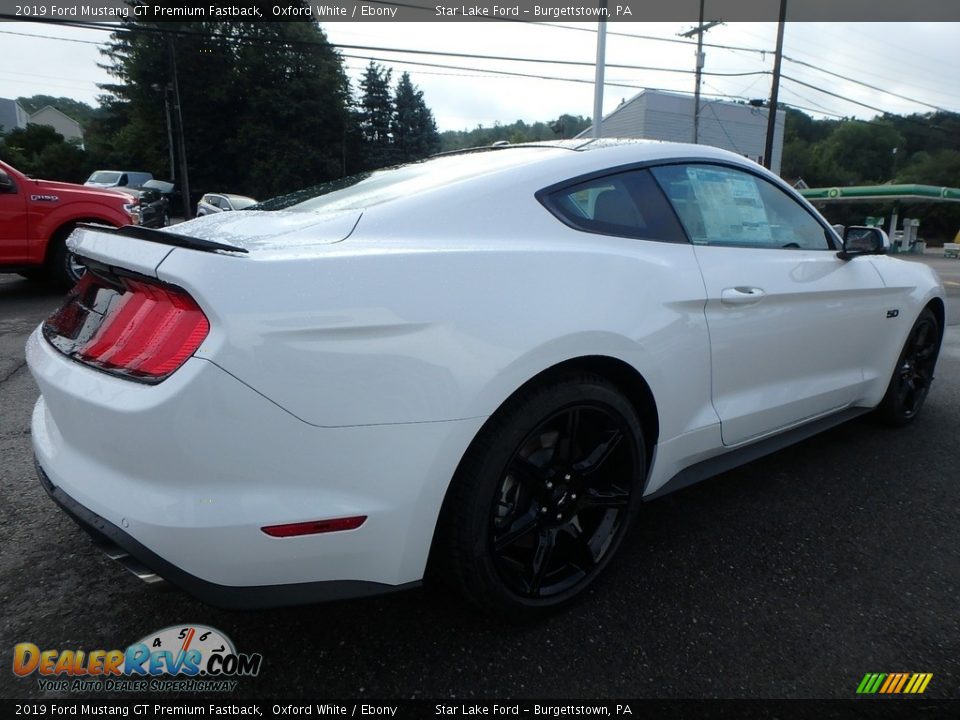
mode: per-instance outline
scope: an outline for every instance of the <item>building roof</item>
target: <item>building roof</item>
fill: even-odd
[[[72,123],[76,124],[78,128],[82,127],[79,122],[70,116],[51,105],[47,105],[30,115],[30,120],[34,120],[36,117],[49,111],[57,114]]]
[[[0,128],[0,133],[5,134],[14,129],[25,127],[27,121],[28,115],[19,103],[15,100],[4,98],[0,98]]]

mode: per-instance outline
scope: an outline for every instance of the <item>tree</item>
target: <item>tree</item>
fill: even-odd
[[[914,154],[911,158],[910,163],[897,174],[897,182],[906,183],[914,183],[956,187],[960,185],[960,151],[949,149],[942,149],[932,153],[921,151]]]
[[[287,192],[342,176],[348,161],[344,152],[349,120],[348,110],[349,86],[339,57],[318,25],[313,21],[249,23],[204,22],[151,24],[128,20],[112,37],[104,65],[118,81],[104,86],[103,112],[91,125],[87,145],[104,166],[121,166],[147,170],[158,176],[169,176],[169,153],[164,102],[172,103],[169,43],[173,41],[176,55],[186,151],[192,191],[232,191],[262,197]]]
[[[394,102],[390,92],[390,82],[392,71],[374,62],[370,61],[360,82],[361,94],[359,109],[360,130],[364,149],[364,166],[369,169],[387,166],[397,161],[398,157],[394,151],[391,131],[394,127]]]
[[[4,137],[4,142],[0,144],[0,157],[28,175],[41,178],[68,182],[82,182],[89,176],[90,168],[86,153],[73,143],[66,142],[63,136],[48,126],[29,123],[25,128],[16,128]]]
[[[481,147],[503,140],[513,143],[547,141],[573,137],[591,125],[590,120],[581,116],[564,114],[554,121],[528,124],[520,119],[506,126],[495,122],[492,128],[479,125],[474,130],[448,131],[440,134],[441,148],[444,152],[471,147]]]
[[[244,41],[239,48],[233,93],[239,103],[236,136],[226,141],[236,159],[241,185],[260,197],[294,190],[343,176],[350,159],[346,155],[350,116],[348,112],[349,86],[340,58],[318,25],[312,22],[242,24]]]
[[[392,125],[392,138],[396,151],[397,158],[401,163],[421,159],[437,152],[440,146],[440,139],[432,113],[424,102],[422,91],[412,84],[408,73],[404,72],[398,82],[394,97],[395,110]]]
[[[870,122],[850,121],[838,125],[826,140],[814,146],[812,152],[812,171],[807,181],[811,184],[825,184],[844,185],[885,183],[892,180],[894,168],[894,149],[903,144],[903,136],[888,123],[881,121]]]

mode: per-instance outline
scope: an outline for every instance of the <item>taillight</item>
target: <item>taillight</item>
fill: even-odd
[[[89,270],[67,297],[63,306],[44,323],[43,333],[53,346],[71,358],[110,373],[152,383],[160,382],[181,366],[199,347],[209,331],[209,322],[195,301],[181,288],[144,278],[123,276],[106,278]]]

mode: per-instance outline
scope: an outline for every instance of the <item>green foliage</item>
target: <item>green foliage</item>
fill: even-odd
[[[508,125],[502,125],[495,123],[493,127],[477,126],[474,130],[447,131],[440,134],[441,148],[444,152],[472,147],[487,146],[499,141],[505,140],[511,143],[546,141],[571,138],[589,127],[591,123],[589,119],[579,116],[563,114],[556,120],[549,122],[539,122],[528,124],[520,120]]]
[[[956,187],[960,186],[960,151],[953,149],[942,149],[933,152],[919,151],[913,154],[905,165],[897,174],[897,182],[927,184]]]
[[[905,116],[886,115],[868,122],[857,120],[816,120],[796,110],[788,110],[781,173],[786,178],[802,178],[812,187],[891,183],[911,183],[960,187],[960,115],[940,112]],[[921,219],[920,236],[929,240],[951,240],[960,226],[960,209],[954,205],[904,204],[897,209],[900,217],[912,217]],[[831,220],[844,223],[861,222],[866,215],[877,215],[889,218],[894,209],[892,203],[843,207],[826,205],[825,212]]]
[[[164,24],[164,29],[190,31],[184,35],[160,34],[135,22],[126,25],[143,32],[114,34],[105,65],[119,82],[106,86],[102,113],[91,125],[87,146],[104,167],[120,167],[148,171],[159,177],[170,177],[166,107],[175,125],[177,116],[171,84],[170,42],[174,48],[192,193],[219,190],[265,197],[341,176],[345,168],[345,138],[347,133],[349,86],[339,58],[316,23],[212,23]]]
[[[432,113],[424,102],[423,93],[412,84],[409,74],[404,72],[398,82],[394,97],[394,114],[392,126],[392,137],[401,162],[418,160],[438,152],[440,147],[440,139]]]
[[[368,170],[421,159],[437,152],[440,146],[439,136],[432,113],[425,103],[422,92],[412,82],[408,73],[403,72],[392,95],[390,90],[391,70],[371,61],[366,68],[360,83],[361,93],[356,114],[362,153],[361,160],[362,168]]]
[[[361,130],[367,143],[385,146],[389,143],[394,110],[389,88],[392,70],[372,61],[370,61],[360,82],[361,94],[360,104],[361,112]]]
[[[25,128],[16,128],[6,135],[0,145],[0,158],[32,177],[68,182],[83,182],[90,173],[89,161],[86,153],[74,144],[65,141],[63,137],[50,126],[30,124]]]
[[[420,92],[405,73],[398,84],[396,100],[390,91],[391,70],[371,62],[360,84],[361,95],[355,106],[340,57],[315,22],[163,24],[163,30],[184,30],[184,34],[159,33],[147,23],[127,22],[126,27],[139,32],[114,33],[104,65],[118,81],[105,87],[101,111],[92,119],[86,143],[102,167],[121,167],[148,171],[159,177],[171,177],[165,105],[176,122],[168,44],[174,42],[192,194],[220,190],[267,198],[367,169],[423,157],[438,148],[436,126]]]
[[[903,138],[895,128],[883,121],[878,121],[870,123],[854,122],[844,123],[835,128],[827,139],[816,145],[813,153],[817,171],[822,177],[832,177],[839,181],[834,183],[843,185],[884,183],[892,180],[896,150],[903,142]]]

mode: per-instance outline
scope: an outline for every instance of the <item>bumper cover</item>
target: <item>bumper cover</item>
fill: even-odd
[[[113,557],[112,549],[118,547],[138,561],[144,568],[208,604],[226,609],[247,610],[298,605],[355,598],[412,589],[420,586],[422,582],[412,582],[401,585],[393,585],[364,581],[327,581],[257,586],[227,586],[203,580],[169,563],[118,527],[82,505],[61,489],[54,486],[35,457],[35,467],[41,485],[54,502],[90,536],[95,545]]]

